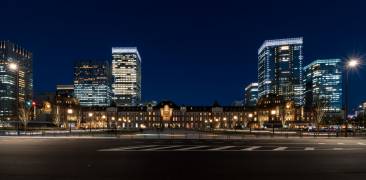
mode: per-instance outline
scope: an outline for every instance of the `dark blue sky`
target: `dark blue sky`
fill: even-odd
[[[0,39],[15,41],[34,53],[34,75],[36,91],[54,91],[56,84],[71,84],[73,76],[73,62],[78,59],[111,59],[111,46],[138,46],[142,59],[143,100],[152,100],[171,99],[180,104],[210,104],[217,99],[223,104],[229,104],[235,100],[242,99],[245,84],[257,80],[257,50],[264,40],[269,39],[304,36],[305,65],[316,58],[346,58],[354,55],[363,56],[366,51],[366,19],[365,13],[366,2],[359,0],[336,1],[338,0],[296,1],[292,0],[260,1],[186,1],[115,1],[103,0],[99,1],[87,0],[70,1],[66,0],[55,1],[3,0],[0,6],[1,21]],[[352,75],[351,86],[351,104],[355,105],[366,99],[365,68]]]

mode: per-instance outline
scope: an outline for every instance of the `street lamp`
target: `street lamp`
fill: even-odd
[[[10,63],[9,65],[8,63],[8,68],[12,71],[16,72],[16,86],[18,89],[19,83],[18,85],[19,81],[19,77],[18,66],[16,63]],[[18,118],[17,125],[17,135],[21,134],[20,133],[19,130],[20,122],[18,121],[20,121]]]
[[[70,117],[73,113],[73,109],[68,109],[67,111],[68,117],[69,129],[69,133],[71,133],[71,121]]]
[[[275,117],[274,117],[276,114],[276,110],[271,110],[272,120],[272,132],[274,135],[274,123]]]
[[[234,122],[234,126],[236,126],[239,124],[238,121],[238,116],[234,115],[236,116],[233,116]],[[233,127],[235,128],[237,127]]]
[[[103,130],[105,126],[106,115],[102,115],[103,124],[102,122]]]
[[[93,115],[93,113],[88,113],[89,119],[89,129],[91,133],[91,123]]]
[[[355,59],[351,59],[346,62],[345,70],[346,72],[345,93],[345,110],[344,114],[345,128],[345,135],[347,138],[348,124],[347,116],[349,107],[348,102],[348,95],[349,77],[349,71],[353,69],[357,68],[358,65],[359,67],[360,61],[361,60]]]
[[[18,65],[15,63],[10,63],[9,65],[9,69],[14,70],[18,70]]]
[[[252,121],[253,115],[254,114],[250,113],[248,115],[249,120],[249,124],[250,132],[251,133],[252,129],[251,131],[252,126],[251,128],[252,124]]]

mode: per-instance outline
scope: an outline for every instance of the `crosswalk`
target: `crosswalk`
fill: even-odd
[[[312,151],[316,149],[313,147],[305,147],[305,149],[303,150],[308,151]]]
[[[249,147],[241,150],[246,151],[252,151],[260,148],[263,146],[253,146]]]
[[[109,152],[124,151],[272,151],[276,152],[287,151],[314,151],[327,150],[331,151],[352,150],[361,149],[359,148],[355,148],[333,147],[302,147],[294,146],[290,147],[282,146],[247,146],[221,145],[223,146],[217,145],[139,145],[135,146],[129,146],[113,148],[101,149],[97,151]]]

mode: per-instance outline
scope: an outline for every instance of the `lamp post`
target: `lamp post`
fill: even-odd
[[[251,113],[248,114],[249,122],[249,128],[251,134],[252,128],[252,122],[253,114]]]
[[[89,121],[89,130],[91,133],[91,123],[93,115],[93,113],[88,113]]]
[[[276,112],[276,110],[271,110],[272,122],[272,133],[274,136],[274,130],[275,132],[274,125],[275,118]]]
[[[239,125],[238,120],[238,116],[236,115],[233,116],[234,122],[234,126],[235,130],[237,125],[238,126]]]
[[[73,113],[73,109],[68,109],[67,112],[68,116],[67,114],[67,118],[69,127],[69,132],[71,135],[71,122],[70,117]]]
[[[111,117],[112,122],[109,123],[109,128],[113,127],[112,126],[112,123],[116,124],[115,123],[115,117]]]
[[[345,70],[346,70],[345,93],[345,110],[344,114],[345,128],[345,137],[347,137],[348,131],[348,115],[347,117],[349,107],[348,100],[349,96],[348,98],[349,75],[349,71],[356,68],[360,63],[359,60],[355,59],[351,59],[346,62]]]
[[[16,87],[14,91],[17,92],[17,90],[19,87],[19,71],[18,71],[19,69],[18,64],[14,63],[10,63],[8,66],[8,68],[12,71],[16,73],[15,87]],[[19,129],[20,123],[19,115],[18,113],[17,129],[17,135],[21,134],[20,133]],[[18,100],[19,98],[19,93],[16,93],[17,97]],[[19,108],[18,111],[19,113]]]
[[[102,125],[103,131],[105,127],[106,115],[102,115]],[[107,122],[107,124],[108,124],[108,123]]]

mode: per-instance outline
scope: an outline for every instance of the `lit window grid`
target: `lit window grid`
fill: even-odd
[[[117,104],[121,104],[134,105],[141,100],[141,81],[140,60],[136,54],[126,53],[113,53],[112,68],[112,74],[114,78],[114,82],[112,84],[112,88],[114,96],[114,100],[116,100]]]

